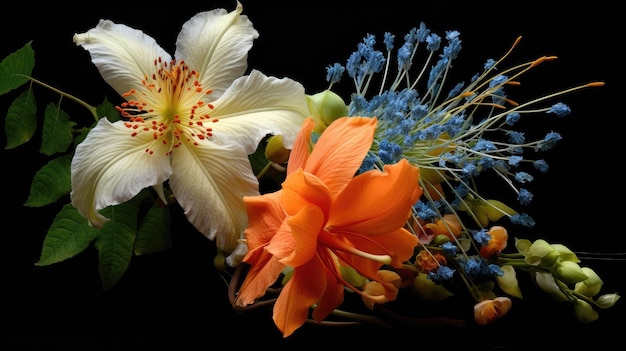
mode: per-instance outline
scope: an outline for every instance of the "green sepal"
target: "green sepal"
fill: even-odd
[[[76,124],[75,122],[71,122],[68,115],[57,105],[51,103],[47,106],[45,111],[42,135],[42,142],[40,152],[48,156],[58,153],[67,151],[73,140],[73,128]]]
[[[37,127],[37,119],[36,114],[37,110],[36,103],[32,90],[28,89],[20,94],[12,103],[9,107],[5,122],[5,130],[7,141],[6,149],[12,149],[29,141],[33,136]]]
[[[70,173],[72,155],[64,155],[50,161],[37,172],[31,184],[29,196],[24,206],[33,207],[39,207],[51,204],[68,194],[71,190],[71,171]]]
[[[85,250],[96,237],[98,234],[98,230],[90,226],[84,217],[83,218],[71,204],[66,204],[56,216],[53,221],[44,239],[43,245],[39,261],[34,264],[37,266],[44,266],[49,265],[63,261],[73,257]]]
[[[29,81],[34,67],[35,62],[34,51],[31,45],[32,41],[28,41],[24,46],[3,59],[0,63],[0,96],[19,87]]]

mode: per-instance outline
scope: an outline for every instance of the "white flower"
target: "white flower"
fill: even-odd
[[[127,102],[118,107],[123,119],[112,123],[103,117],[77,147],[71,166],[71,202],[93,227],[101,227],[108,219],[97,212],[103,208],[128,201],[144,188],[154,187],[163,198],[162,184],[166,181],[190,222],[209,239],[215,240],[218,248],[228,253],[234,252],[247,224],[243,196],[259,195],[258,182],[252,170],[248,157],[267,134],[279,134],[283,136],[285,147],[289,149],[308,111],[303,85],[288,79],[269,78],[256,70],[243,77],[247,67],[247,54],[258,34],[238,3],[236,9],[231,12],[220,9],[199,13],[184,24],[177,38],[174,59],[149,36],[138,30],[103,19],[94,29],[74,36],[75,43],[87,50],[102,76]],[[241,244],[237,251],[237,257],[229,257],[229,264],[237,264],[245,245]]]

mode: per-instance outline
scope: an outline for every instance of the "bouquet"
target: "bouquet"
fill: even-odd
[[[422,21],[406,33],[364,34],[349,57],[325,67],[327,88],[313,93],[295,79],[273,77],[247,65],[248,52],[259,34],[239,1],[232,10],[221,8],[199,12],[182,25],[172,54],[141,30],[105,19],[73,37],[74,43],[85,50],[106,83],[120,96],[95,106],[32,76],[36,56],[30,42],[0,62],[0,92],[23,91],[8,107],[5,123],[7,149],[16,149],[29,142],[41,130],[40,152],[50,159],[34,174],[26,207],[43,207],[66,200],[47,231],[36,266],[56,265],[94,247],[98,253],[98,272],[103,291],[112,291],[130,267],[133,257],[166,251],[172,247],[173,214],[180,210],[196,231],[215,244],[216,255],[209,258],[226,282],[229,302],[238,313],[269,305],[275,326],[286,339],[308,322],[327,325],[368,323],[383,327],[402,325],[441,325],[451,327],[494,324],[524,298],[528,289],[535,289],[571,308],[573,318],[584,324],[592,323],[621,300],[618,292],[604,291],[601,276],[564,243],[516,234],[532,232],[536,220],[523,209],[533,201],[532,181],[552,166],[541,155],[561,142],[562,134],[548,129],[543,136],[531,139],[524,129],[526,120],[537,117],[559,119],[573,112],[560,100],[580,91],[603,88],[604,82],[587,82],[555,92],[520,100],[515,95],[527,74],[557,59],[546,55],[522,63],[508,63],[523,38],[513,41],[498,57],[486,58],[475,74],[459,82],[449,80],[462,47],[461,32],[435,33]],[[63,111],[65,104],[80,104],[94,119],[83,126]],[[38,112],[35,98],[42,87],[62,98]],[[424,306],[442,308],[461,299],[466,310],[452,316],[436,310],[424,313]],[[337,93],[348,85],[349,93]]]

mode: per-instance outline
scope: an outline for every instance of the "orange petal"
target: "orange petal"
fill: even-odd
[[[369,171],[355,177],[336,200],[333,206],[328,223],[328,228],[335,228],[339,231],[354,232],[369,235],[385,234],[404,226],[409,216],[412,206],[421,195],[421,189],[418,185],[419,172],[417,167],[411,166],[405,158],[393,165],[385,165],[384,172],[374,171]]]
[[[327,187],[319,178],[311,174],[298,169],[288,176],[282,185],[281,196],[281,206],[288,215],[294,215],[299,212],[302,207],[309,205],[314,205],[322,209],[327,217],[331,204],[331,196]]]
[[[254,196],[244,197],[248,219],[248,227],[245,231],[245,235],[248,248],[251,250],[268,243],[281,225],[286,216],[279,202],[280,191],[278,192],[265,194],[260,196]]]
[[[311,134],[315,124],[313,119],[309,116],[304,122],[294,142],[289,158],[287,168],[287,174],[290,174],[294,170],[304,167],[311,151]]]
[[[372,143],[377,122],[376,118],[360,117],[343,117],[334,121],[321,135],[315,145],[304,170],[318,176],[328,187],[333,197],[337,196],[352,178],[361,165]]]
[[[287,337],[304,324],[308,316],[309,310],[319,299],[326,288],[327,280],[324,267],[319,260],[311,260],[306,264],[296,268],[295,269],[292,277],[282,290],[277,300],[274,305],[273,314],[273,319],[278,329],[282,332],[284,337]]]
[[[296,246],[290,255],[280,261],[289,266],[296,267],[300,266],[315,257],[318,243],[318,236],[324,225],[324,214],[318,207],[311,205],[307,205],[300,210],[297,214],[289,218],[287,222],[291,230],[292,236]]]

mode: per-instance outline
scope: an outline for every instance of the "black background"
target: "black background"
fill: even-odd
[[[46,159],[38,153],[37,139],[31,143],[11,150],[1,150],[3,189],[2,271],[1,342],[16,350],[55,350],[186,349],[251,346],[278,349],[341,345],[359,348],[376,346],[421,348],[430,346],[499,349],[537,348],[552,346],[571,347],[585,342],[609,345],[620,340],[623,330],[624,300],[612,309],[600,312],[600,320],[585,326],[573,321],[572,310],[548,301],[543,295],[531,296],[537,300],[517,301],[509,314],[492,326],[458,329],[422,327],[383,329],[366,326],[335,328],[306,325],[284,340],[272,322],[269,309],[241,315],[232,311],[226,297],[226,286],[212,265],[214,245],[182,221],[173,235],[173,249],[163,253],[134,258],[128,271],[112,292],[102,293],[97,270],[97,253],[93,248],[70,260],[47,267],[35,267],[46,231],[61,204],[40,208],[24,208],[31,179]],[[453,81],[467,80],[480,69],[487,58],[498,58],[520,35],[524,38],[508,62],[519,63],[544,55],[556,55],[560,59],[543,64],[525,77],[519,90],[519,100],[593,81],[604,81],[606,86],[577,92],[559,99],[571,106],[572,114],[564,119],[549,118],[528,124],[530,134],[558,131],[564,138],[556,149],[545,154],[551,171],[537,177],[532,187],[534,202],[525,209],[538,223],[526,236],[564,243],[574,251],[626,252],[622,214],[624,206],[622,167],[623,96],[622,91],[624,67],[619,47],[623,32],[609,18],[613,7],[600,1],[562,7],[536,5],[520,7],[499,2],[433,3],[388,0],[372,6],[361,1],[269,2],[242,0],[245,11],[261,34],[249,54],[249,67],[277,77],[287,76],[303,83],[309,94],[326,88],[325,67],[336,62],[344,63],[367,32],[381,38],[386,30],[395,34],[398,43],[404,34],[421,22],[444,38],[446,30],[460,30],[463,48],[453,67]],[[93,66],[86,51],[72,43],[72,34],[93,28],[101,17],[136,27],[155,37],[164,48],[173,54],[176,35],[184,22],[197,12],[222,7],[232,11],[235,1],[206,1],[201,4],[176,3],[139,5],[135,2],[86,4],[79,6],[48,3],[35,8],[22,1],[11,12],[14,20],[0,22],[0,57],[5,57],[32,39],[36,57],[34,77],[97,106],[106,95],[113,100],[117,98]],[[624,261],[587,260],[582,263],[595,269],[606,283],[603,292],[624,292]],[[75,119],[88,124],[91,117],[82,109],[65,100],[63,107]],[[36,87],[41,108],[59,97]],[[3,116],[17,91],[0,97],[0,111]],[[341,92],[350,92],[347,80],[337,88]],[[1,133],[1,145],[6,145],[5,134]]]

